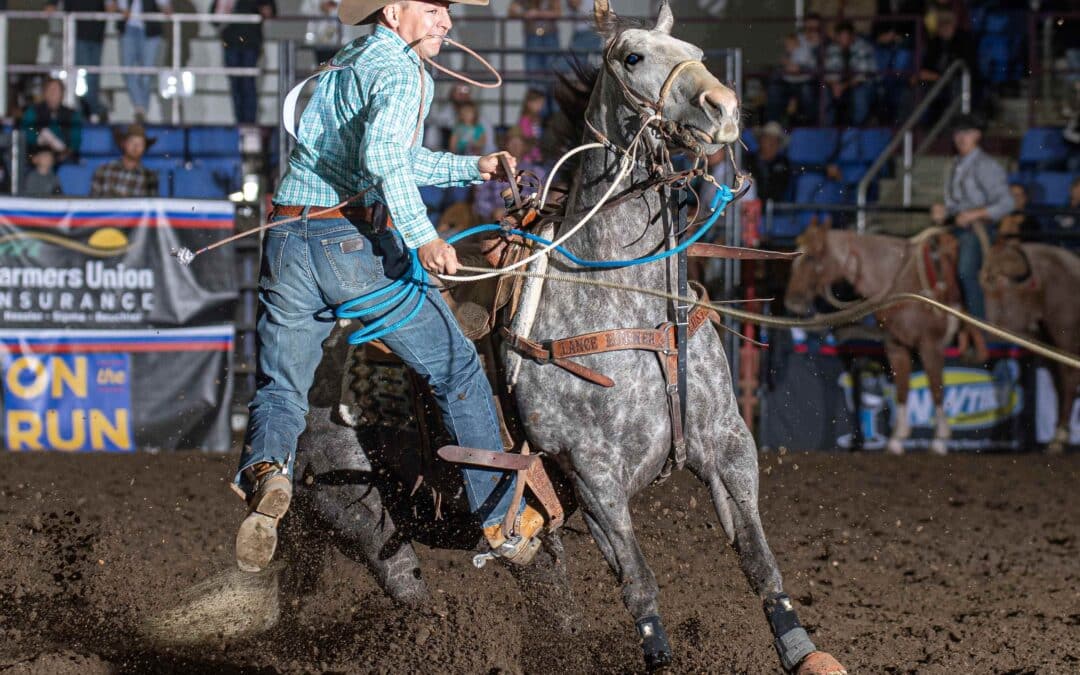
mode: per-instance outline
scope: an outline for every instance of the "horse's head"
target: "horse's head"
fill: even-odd
[[[846,276],[845,266],[848,262],[848,256],[840,256],[831,248],[828,234],[829,228],[825,225],[811,224],[797,240],[798,247],[802,255],[795,259],[792,265],[791,274],[785,293],[784,303],[789,312],[798,315],[805,315],[811,312],[815,298],[826,295],[832,285]]]
[[[989,252],[980,271],[979,281],[983,288],[986,304],[987,318],[990,322],[1014,332],[1035,334],[1043,317],[1044,304],[1041,284],[1037,278],[1030,259],[1018,241],[997,242]]]
[[[702,49],[671,36],[674,19],[666,0],[661,4],[656,24],[651,28],[630,26],[615,15],[607,0],[595,0],[594,7],[597,28],[605,41],[603,75],[607,85],[619,90],[626,104],[640,114],[657,113],[662,117],[659,126],[674,143],[699,153],[710,154],[739,137],[739,113],[737,97],[733,91],[719,82],[702,63]]]

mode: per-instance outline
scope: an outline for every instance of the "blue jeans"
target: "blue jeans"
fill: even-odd
[[[408,270],[409,256],[401,239],[393,230],[381,234],[363,233],[352,222],[342,219],[303,219],[268,231],[264,242],[259,287],[260,311],[257,323],[258,353],[258,387],[250,406],[250,418],[235,484],[249,496],[252,487],[244,470],[259,462],[279,464],[292,477],[298,438],[305,426],[309,391],[321,355],[321,346],[334,325],[329,309],[383,287]],[[473,344],[463,335],[455,318],[437,291],[429,289],[424,307],[414,319],[381,341],[429,383],[437,399],[447,430],[465,447],[503,451],[491,389]],[[481,516],[485,527],[502,522],[512,499],[514,479],[499,471],[470,467],[462,470],[469,507]],[[409,308],[390,309],[391,323],[407,313]]]
[[[258,97],[255,78],[248,76],[230,76],[229,80],[235,119],[238,124],[256,124],[258,109]],[[243,67],[248,68],[256,66],[260,55],[260,49],[251,47],[238,47],[230,46],[224,48],[224,58],[226,67]]]
[[[954,234],[957,238],[958,244],[957,275],[967,310],[973,315],[981,319],[985,319],[985,313],[983,291],[978,279],[982,264],[983,251],[977,235],[971,228],[954,228]],[[993,240],[993,231],[991,227],[987,227],[987,234]]]
[[[161,36],[147,37],[144,28],[127,25],[124,30],[120,41],[121,55],[121,65],[126,66],[134,66],[153,67],[158,65],[158,58]],[[154,76],[149,74],[125,74],[124,79],[133,107],[145,113],[148,109],[150,96],[152,91]]]
[[[100,41],[75,39],[75,54],[76,64],[81,67],[96,67],[101,65],[103,45]],[[86,92],[83,97],[84,105],[88,113],[100,115],[104,113],[105,109],[99,98],[100,84],[100,74],[88,72],[86,76]]]
[[[543,35],[527,34],[525,38],[525,50],[547,50],[543,53],[537,53],[525,52],[525,69],[527,75],[542,75],[546,77],[559,55],[549,50],[556,50],[560,48],[558,32],[554,30]],[[548,82],[545,78],[543,81],[535,83],[540,89],[548,89]]]
[[[831,88],[828,89],[829,95],[829,104],[826,111],[825,126],[834,126],[841,122],[845,123],[851,126],[862,126],[869,117],[873,105],[874,95],[874,88],[872,84],[864,83],[850,86],[838,97],[833,95]]]

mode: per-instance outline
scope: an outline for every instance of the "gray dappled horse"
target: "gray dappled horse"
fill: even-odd
[[[673,447],[667,390],[654,353],[621,351],[575,359],[615,380],[614,388],[599,387],[556,367],[507,357],[516,372],[514,393],[529,442],[557,460],[569,477],[593,538],[623,586],[623,599],[635,622],[648,667],[670,664],[673,655],[661,620],[657,584],[634,535],[629,499],[658,478]],[[758,510],[758,467],[755,443],[739,412],[722,343],[714,329],[704,328],[690,339],[686,424],[687,467],[708,486],[723,528],[738,554],[741,568],[762,602],[784,669],[806,675],[845,672],[830,655],[817,651],[799,622],[764,534]],[[653,28],[634,26],[617,18],[606,0],[596,0],[596,24],[605,41],[605,61],[586,95],[585,120],[616,146],[626,149],[642,124],[643,101],[659,102],[669,133],[683,139],[696,152],[708,153],[739,138],[737,97],[701,66],[702,50],[669,35],[675,20],[665,2]],[[330,344],[316,381],[308,427],[300,441],[293,525],[300,523],[302,538],[317,529],[331,534],[332,542],[346,554],[370,566],[387,592],[403,602],[420,602],[427,594],[415,553],[381,496],[380,473],[356,447],[356,433],[330,419],[340,393],[343,340]],[[547,280],[530,330],[515,323],[514,330],[537,341],[617,328],[654,328],[668,319],[669,302],[654,297]],[[602,260],[629,259],[662,249],[666,236],[660,215],[668,206],[655,190],[602,211],[566,244],[581,258]],[[606,148],[588,150],[574,176],[566,213],[585,212],[607,191],[619,170],[619,156]],[[669,288],[668,265],[660,263],[622,269],[574,272],[584,277],[663,290]],[[645,181],[667,149],[655,129],[643,134],[646,151],[620,189]],[[568,591],[558,568],[535,599],[560,605]],[[313,547],[291,534],[285,523],[283,558]],[[560,560],[558,536],[548,535],[549,562]],[[528,280],[524,296],[536,291],[535,280]],[[516,570],[519,579],[528,580],[528,570]]]

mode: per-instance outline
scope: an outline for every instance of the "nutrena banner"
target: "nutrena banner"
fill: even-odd
[[[130,452],[139,449],[187,449],[228,450],[230,438],[228,409],[232,394],[230,368],[234,337],[232,319],[238,290],[232,256],[228,249],[184,268],[168,254],[181,245],[195,250],[233,231],[233,207],[231,203],[181,200],[58,200],[0,199],[0,368],[4,446],[11,451],[45,450]]]

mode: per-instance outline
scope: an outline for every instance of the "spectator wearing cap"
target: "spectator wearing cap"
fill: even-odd
[[[252,68],[257,66],[262,51],[263,35],[261,23],[229,23],[220,25],[220,34],[224,49],[224,59],[226,67],[235,68]],[[238,124],[256,124],[258,111],[258,96],[256,78],[252,76],[229,76],[235,118]],[[224,15],[259,15],[265,20],[276,16],[276,4],[274,0],[214,0],[212,13]]]
[[[122,151],[121,159],[99,166],[93,174],[90,197],[124,198],[135,197],[158,197],[159,179],[157,172],[143,166],[142,159],[147,149],[154,144],[155,139],[148,139],[142,126],[134,123],[122,131],[114,130],[114,138]]]
[[[788,141],[788,137],[779,123],[773,121],[764,125],[758,134],[759,140],[759,149],[756,155],[749,156],[747,164],[760,198],[766,200],[782,201],[786,198],[792,177],[792,168],[787,156],[783,153]]]
[[[826,126],[832,126],[842,120],[853,126],[862,126],[869,117],[874,100],[874,85],[877,75],[877,62],[873,47],[868,41],[856,34],[852,22],[844,20],[837,23],[834,32],[834,41],[827,46],[825,52],[825,79],[828,84],[829,104],[826,113]]]
[[[994,225],[1015,208],[1014,198],[1010,192],[1005,170],[996,160],[981,149],[982,121],[972,115],[961,115],[953,125],[953,141],[957,154],[948,170],[944,190],[944,203],[933,205],[930,212],[932,221],[937,225],[953,224],[958,242],[957,274],[968,311],[980,318],[985,318],[983,296],[978,277],[982,264],[982,245],[976,230],[981,226],[992,241]]]
[[[143,15],[159,13],[172,14],[171,0],[117,0],[117,7],[125,15],[121,25],[122,36],[120,40],[121,64],[126,67],[157,67],[163,30],[161,21],[146,21]],[[135,122],[140,123],[145,121],[155,76],[148,73],[129,73],[124,75],[124,80],[134,111]]]
[[[27,172],[23,179],[20,192],[22,196],[33,197],[48,197],[62,195],[62,187],[54,170],[55,164],[55,154],[51,147],[39,145],[33,148],[30,153],[30,159],[33,169]]]
[[[78,67],[97,67],[101,65],[106,28],[104,21],[83,21],[76,21],[75,34],[75,62]],[[108,111],[99,99],[100,85],[100,72],[88,72],[85,77],[86,91],[82,98],[82,113],[94,124],[107,121]],[[47,2],[44,9],[48,14],[60,9],[69,12],[116,12],[116,5],[113,1],[97,0],[60,0],[60,2]]]
[[[22,118],[20,125],[26,136],[26,147],[32,148],[39,145],[45,145],[53,149],[59,161],[64,161],[77,154],[81,144],[82,120],[79,112],[62,104],[65,88],[64,84],[61,80],[53,78],[45,81],[42,92],[42,100],[27,109]]]

